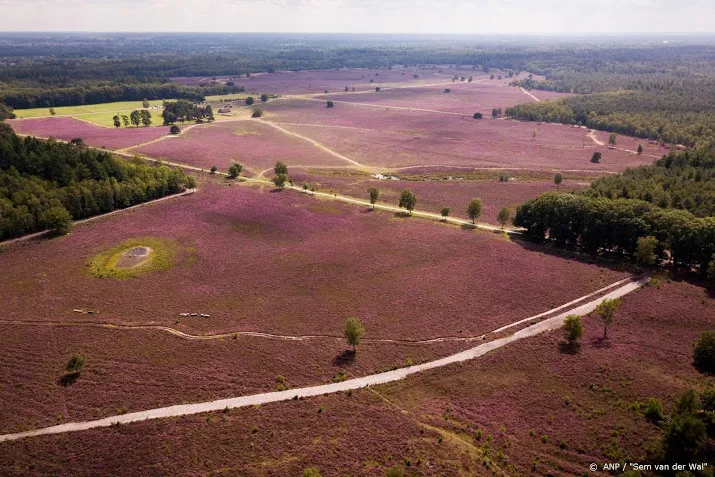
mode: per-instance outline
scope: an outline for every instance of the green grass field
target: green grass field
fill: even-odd
[[[136,109],[142,108],[142,101],[128,101],[126,102],[118,102],[89,105],[54,107],[56,116],[72,116],[104,126],[112,126],[113,122],[112,118],[116,113],[126,114]],[[18,118],[33,118],[51,116],[49,108],[33,108],[31,109],[18,109],[14,111]],[[161,106],[164,100],[153,100],[148,102],[153,106]],[[152,116],[156,118],[160,115],[161,111],[157,109],[152,111]]]

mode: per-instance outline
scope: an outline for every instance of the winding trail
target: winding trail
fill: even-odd
[[[628,282],[601,297],[520,330],[510,335],[487,342],[458,353],[436,360],[422,364],[348,380],[341,382],[300,388],[283,391],[264,393],[191,404],[176,405],[120,415],[89,421],[68,423],[45,428],[11,434],[0,435],[0,442],[10,441],[37,436],[79,431],[153,419],[175,417],[200,413],[286,401],[302,397],[318,396],[383,384],[400,380],[414,374],[474,359],[513,342],[557,329],[562,326],[565,317],[571,314],[585,315],[593,311],[602,300],[621,297],[639,288],[648,282],[649,278],[645,276]]]

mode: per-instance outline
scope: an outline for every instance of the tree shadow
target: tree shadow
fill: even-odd
[[[274,193],[279,193],[283,191],[285,189],[281,188],[274,188],[269,192]]]
[[[570,355],[575,355],[579,353],[581,348],[581,343],[576,341],[572,342],[562,341],[558,344],[559,353]]]
[[[464,230],[472,230],[477,228],[476,224],[466,223],[462,224],[461,224],[460,228]]]
[[[370,207],[370,208],[363,209],[361,212],[362,213],[371,213],[375,211],[375,209],[374,209]]]
[[[80,376],[80,372],[71,372],[65,374],[57,379],[57,384],[66,387],[71,385],[75,383]]]
[[[351,349],[344,351],[336,356],[333,360],[333,365],[340,367],[344,367],[351,364],[355,361],[356,353]]]
[[[400,211],[394,213],[394,216],[398,218],[407,218],[412,217],[410,216],[412,215],[407,212]]]

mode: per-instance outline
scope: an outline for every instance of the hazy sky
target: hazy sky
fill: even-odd
[[[469,33],[528,33],[715,32],[715,0],[380,0],[207,0],[189,1],[149,0],[0,0],[0,29],[7,31],[149,31],[234,32]]]

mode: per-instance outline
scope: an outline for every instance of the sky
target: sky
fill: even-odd
[[[715,1],[711,0],[204,0],[192,1],[148,0],[0,0],[1,30],[8,31],[177,32],[305,32],[344,33],[392,33],[527,34],[638,33],[715,32]]]

